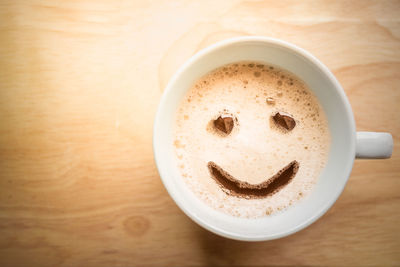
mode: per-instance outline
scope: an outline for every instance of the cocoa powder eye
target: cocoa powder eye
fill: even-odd
[[[215,120],[213,122],[214,127],[218,130],[226,134],[230,134],[233,129],[234,125],[234,118],[230,116],[226,115],[221,115]]]
[[[286,131],[290,131],[294,129],[296,125],[296,122],[293,117],[277,112],[276,114],[272,116],[273,120],[278,127],[288,130]]]

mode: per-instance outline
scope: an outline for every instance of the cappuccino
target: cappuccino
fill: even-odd
[[[326,164],[330,145],[330,135],[325,115],[316,98],[304,82],[288,71],[259,62],[238,62],[217,68],[195,82],[181,102],[176,113],[173,145],[175,150],[176,162],[182,178],[193,193],[214,209],[239,217],[255,218],[272,214],[285,209],[294,204],[309,194],[318,180],[319,175]]]

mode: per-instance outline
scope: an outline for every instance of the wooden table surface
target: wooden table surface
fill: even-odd
[[[197,266],[222,265],[231,266],[284,265],[400,265],[400,115],[400,1],[193,1],[98,1],[2,0],[0,6],[0,266]],[[228,240],[203,230],[180,211],[164,189],[154,163],[151,143],[153,118],[164,87],[171,76],[181,64],[198,50],[223,39],[242,35],[262,35],[280,38],[301,46],[320,58],[334,73],[345,89],[354,110],[358,130],[388,131],[393,134],[395,145],[392,160],[357,160],[346,188],[334,206],[318,221],[306,229],[286,238],[268,242],[250,243]]]

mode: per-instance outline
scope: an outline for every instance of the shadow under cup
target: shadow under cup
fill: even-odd
[[[221,42],[202,50],[188,61],[173,77],[167,86],[160,103],[155,120],[153,138],[153,146],[156,163],[162,180],[167,190],[178,206],[192,219],[203,227],[217,234],[234,239],[250,241],[270,240],[286,236],[296,232],[306,227],[323,215],[333,204],[342,192],[350,174],[355,156],[355,125],[352,110],[342,88],[331,72],[320,61],[304,50],[283,41],[264,37],[240,37]],[[174,117],[181,100],[196,80],[210,71],[226,64],[244,60],[261,62],[278,66],[293,73],[306,82],[318,99],[326,114],[331,134],[331,147],[327,163],[313,191],[306,198],[282,212],[261,218],[255,219],[236,218],[213,209],[196,197],[184,182],[176,165],[173,146],[173,133]]]

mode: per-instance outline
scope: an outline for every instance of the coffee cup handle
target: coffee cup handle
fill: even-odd
[[[373,159],[379,159],[390,158],[392,154],[393,148],[393,139],[391,133],[377,132],[357,132],[356,139],[356,158]]]

